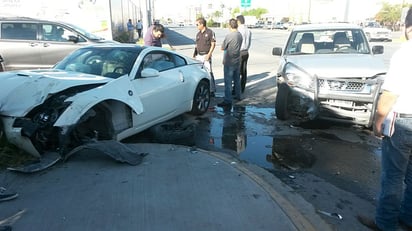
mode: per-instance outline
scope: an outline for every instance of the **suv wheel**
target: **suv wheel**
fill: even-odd
[[[282,120],[286,120],[289,118],[288,103],[290,95],[290,91],[288,85],[287,87],[286,83],[282,83],[278,85],[278,87],[275,104],[276,115],[278,119]]]

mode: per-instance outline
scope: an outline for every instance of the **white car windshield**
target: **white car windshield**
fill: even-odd
[[[291,35],[286,47],[285,53],[288,55],[313,54],[347,53],[357,53],[366,54],[370,53],[369,47],[365,37],[361,29],[346,29],[333,30],[329,29],[327,30],[299,31],[294,31]]]
[[[138,47],[132,48],[106,47],[90,47],[77,50],[58,63],[54,68],[62,70],[79,72],[83,73],[103,76],[111,78],[116,78],[126,74],[129,74],[142,48]]]

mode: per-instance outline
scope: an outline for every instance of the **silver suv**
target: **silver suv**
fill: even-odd
[[[71,24],[23,17],[0,17],[0,71],[7,71],[23,69],[29,69],[50,68],[68,54],[78,48],[89,44],[103,42],[109,42],[84,30]]]
[[[295,26],[290,34],[284,49],[277,47],[273,48],[272,55],[281,56],[277,77],[277,93],[275,106],[277,119],[286,120],[291,115],[296,115],[302,119],[323,119],[363,125],[368,127],[372,125],[377,100],[386,71],[382,58],[376,55],[383,53],[383,46],[377,45],[371,48],[362,28],[356,25],[344,23],[335,24],[312,24]]]

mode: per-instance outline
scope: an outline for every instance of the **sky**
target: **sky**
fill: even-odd
[[[251,0],[252,8],[259,8],[259,7],[268,9],[270,13],[277,14],[281,12],[286,12],[295,11],[295,15],[298,7],[303,8],[299,10],[306,13],[310,2],[311,2],[312,15],[323,15],[329,13],[329,17],[333,17],[333,15],[342,15],[346,5],[346,1],[350,2],[349,3],[348,17],[353,20],[350,21],[360,20],[374,16],[379,10],[383,0],[291,0],[286,1],[282,0]],[[193,5],[191,6],[212,2],[219,5],[223,3],[225,6],[239,7],[241,0],[180,0],[176,1],[166,0],[155,0],[155,11],[156,17],[162,16],[164,17],[177,18],[182,15],[188,15],[183,11],[187,11],[187,7]],[[412,0],[384,0],[391,4],[400,4],[403,2],[412,2]]]

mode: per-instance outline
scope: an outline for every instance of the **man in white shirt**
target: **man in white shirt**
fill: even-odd
[[[358,220],[366,226],[374,230],[394,231],[398,229],[399,223],[407,230],[412,230],[412,108],[410,102],[412,98],[412,92],[410,88],[412,84],[412,71],[410,67],[410,62],[412,54],[412,8],[410,8],[405,19],[405,36],[408,41],[403,44],[399,50],[395,52],[391,59],[390,66],[382,86],[382,92],[379,99],[375,117],[374,130],[374,134],[378,137],[382,138],[381,175],[381,191],[378,200],[376,211],[375,219],[371,219],[363,216],[358,216]]]
[[[248,51],[250,47],[251,43],[251,39],[252,35],[250,30],[245,26],[245,19],[243,15],[240,15],[236,17],[238,24],[238,32],[240,32],[242,36],[242,42],[240,50],[240,57],[241,61],[240,62],[241,90],[242,94],[245,90],[245,88],[247,80],[247,62],[249,57],[249,53]]]

